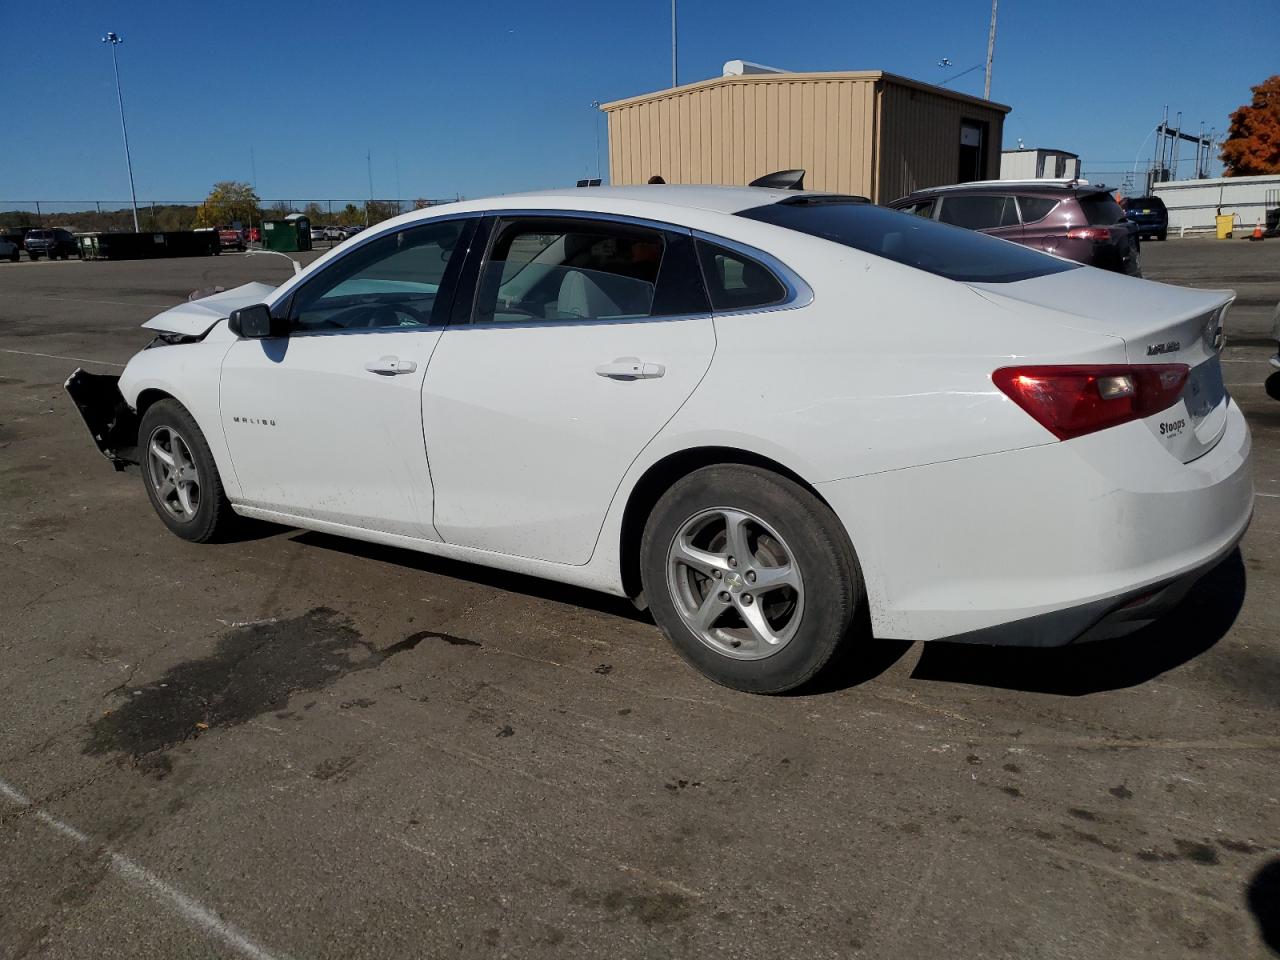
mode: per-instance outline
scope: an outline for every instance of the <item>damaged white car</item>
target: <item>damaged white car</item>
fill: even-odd
[[[716,681],[743,690],[774,693],[801,685],[868,629],[883,637],[1047,646],[1120,635],[1145,625],[1176,603],[1243,536],[1253,508],[1249,429],[1224,386],[1218,354],[1230,292],[1175,288],[1076,265],[1011,243],[838,196],[783,189],[649,186],[568,191],[452,204],[394,218],[347,241],[277,288],[254,284],[177,307],[146,324],[162,334],[116,378],[75,373],[67,384],[98,445],[116,465],[138,464],[155,511],[176,535],[198,542],[222,536],[237,514],[441,555],[629,596],[645,604],[683,657]]]

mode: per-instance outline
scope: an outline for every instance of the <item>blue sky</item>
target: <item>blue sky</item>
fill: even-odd
[[[595,172],[595,100],[607,101],[667,86],[670,77],[668,0],[438,3],[332,0],[215,3],[59,0],[53,3],[7,3],[0,12],[8,84],[0,111],[6,149],[0,168],[0,199],[116,199],[128,196],[108,48],[99,39],[109,29],[126,38],[119,50],[139,198],[201,198],[216,179],[252,179],[252,149],[260,195],[270,200],[367,196],[366,150],[371,151],[375,195],[411,197],[474,196],[564,184]],[[1228,112],[1248,99],[1248,88],[1276,69],[1280,22],[1275,0],[1236,0],[1228,6],[1197,0],[1163,0],[1149,26],[1135,26],[1137,7],[1081,0],[1001,0],[992,98],[1014,107],[1005,125],[1005,145],[1053,146],[1081,153],[1088,169],[1127,169],[1165,104],[1183,112],[1185,127],[1226,126]],[[745,58],[798,70],[884,69],[934,83],[985,60],[989,0],[921,0],[915,3],[836,0],[680,0],[680,70],[682,82],[718,75],[725,59]],[[981,95],[981,69],[951,85]]]

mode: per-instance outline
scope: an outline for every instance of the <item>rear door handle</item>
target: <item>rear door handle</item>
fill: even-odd
[[[665,365],[649,362],[644,362],[634,357],[622,357],[608,363],[601,364],[595,368],[596,374],[602,377],[621,380],[655,379],[665,375]]]
[[[367,361],[364,368],[370,372],[390,376],[400,374],[407,374],[416,371],[417,363],[413,360],[403,360],[393,356],[385,356],[376,360]]]

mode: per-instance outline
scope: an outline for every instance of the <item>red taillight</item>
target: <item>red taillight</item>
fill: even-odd
[[[1080,227],[1068,230],[1067,235],[1067,239],[1077,239],[1088,240],[1094,242],[1109,242],[1112,238],[1112,234],[1110,229],[1106,227]]]
[[[1060,440],[1065,440],[1152,415],[1170,407],[1180,396],[1189,371],[1186,364],[1162,364],[1158,365],[1058,366],[1033,366],[1000,368],[992,374],[993,383],[1005,394]]]

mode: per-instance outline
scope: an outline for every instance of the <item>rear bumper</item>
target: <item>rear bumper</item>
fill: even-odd
[[[137,444],[138,418],[119,392],[119,376],[90,374],[78,368],[67,380],[64,387],[81,415],[96,446],[117,470],[123,470],[126,466],[138,463]]]
[[[911,640],[943,639],[1018,646],[1055,646],[1121,634],[1140,628],[1180,600],[1199,578],[1232,551],[1248,527],[1254,505],[1249,432],[1239,408],[1230,403],[1224,435],[1210,452],[1186,465],[1174,458],[1140,421],[1070,441],[821,484],[817,487],[845,523],[860,560],[876,635]]]

